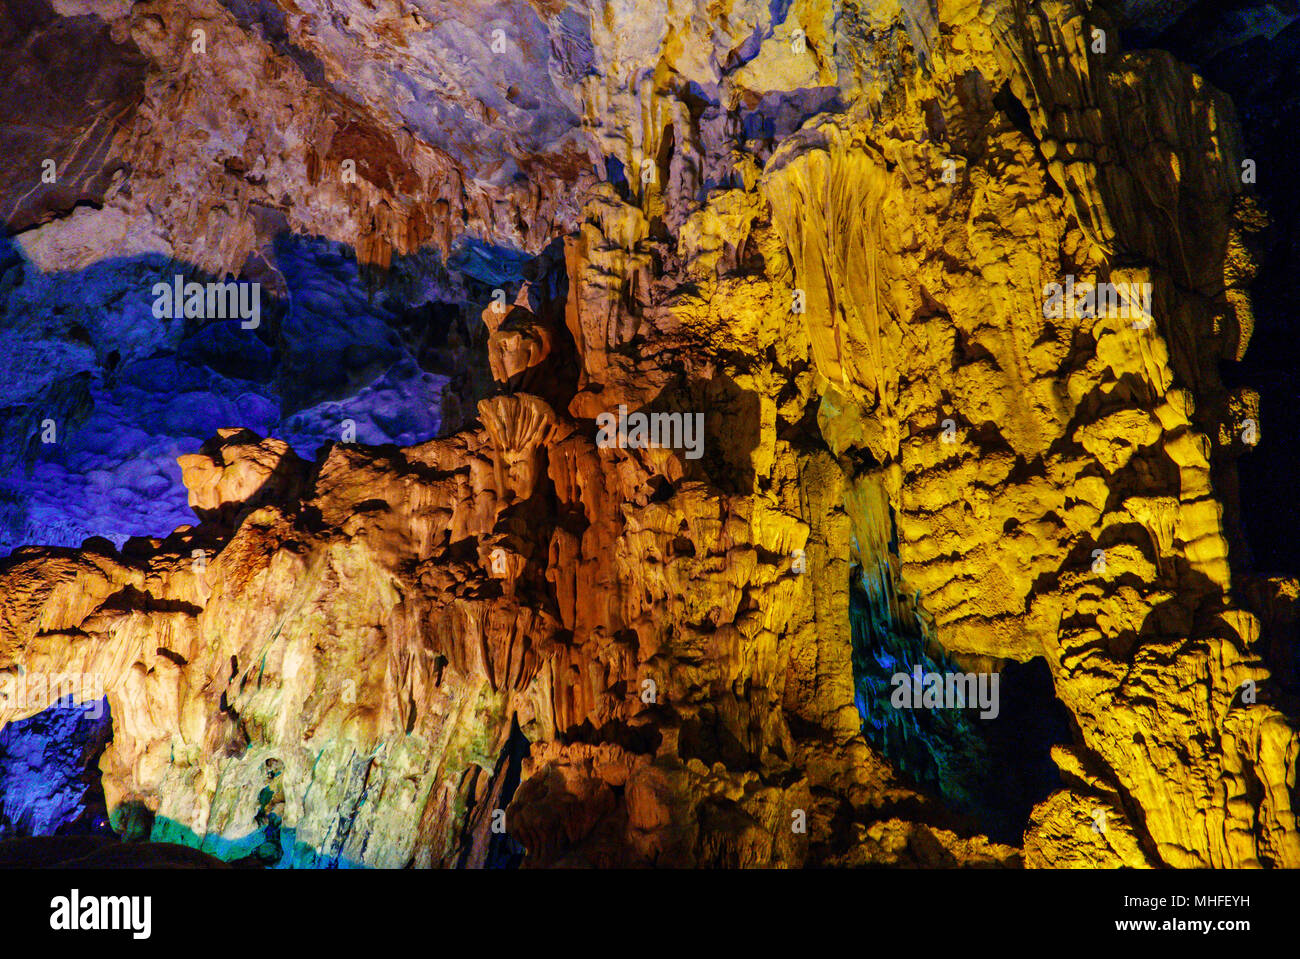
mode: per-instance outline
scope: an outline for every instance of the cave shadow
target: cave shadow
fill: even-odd
[[[696,457],[688,456],[686,447],[674,447],[683,471],[683,480],[710,483],[726,494],[748,494],[752,492],[756,477],[752,455],[758,448],[762,438],[761,401],[757,394],[742,387],[726,373],[719,372],[707,379],[688,378],[682,374],[675,374],[651,400],[638,408],[627,407],[629,420],[634,413],[694,416],[704,425]]]
[[[895,621],[893,613],[871,597],[854,576],[850,590],[850,618],[855,696],[863,736],[903,778],[923,793],[934,795],[969,830],[973,828],[999,842],[1020,846],[1034,806],[1063,786],[1059,771],[1051,756],[1052,747],[1073,742],[1069,712],[1056,696],[1050,670],[1041,656],[1024,663],[1009,662],[998,668],[997,716],[984,717],[976,703],[963,708],[898,708],[892,703],[898,675],[911,676],[918,666],[924,674],[969,673],[922,632]]]

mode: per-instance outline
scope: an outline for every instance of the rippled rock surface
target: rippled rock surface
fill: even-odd
[[[645,2],[337,4],[14,1],[4,10],[0,43],[16,65],[10,115],[38,88],[43,110],[4,129],[16,165],[0,187],[8,239],[0,253],[0,553],[0,735],[18,741],[34,721],[67,763],[31,766],[34,747],[0,752],[0,782],[50,780],[18,834],[86,826],[69,779],[93,779],[117,835],[192,847],[226,862],[283,867],[694,866],[1297,866],[1296,567],[1263,540],[1251,511],[1295,512],[1236,463],[1271,453],[1269,364],[1249,365],[1251,336],[1279,343],[1277,299],[1293,207],[1264,146],[1287,108],[1262,115],[1207,4],[991,0],[734,3]],[[260,284],[261,322],[159,318],[150,292],[173,276]],[[113,737],[102,744],[29,683],[32,674],[101,681]],[[981,676],[998,701],[899,706],[897,676]],[[1293,18],[1270,7],[1245,42],[1278,58],[1294,39]],[[65,69],[73,37],[98,67],[87,75]]]

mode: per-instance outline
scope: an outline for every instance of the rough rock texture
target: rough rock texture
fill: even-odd
[[[213,273],[235,273],[270,243],[278,226],[348,242],[366,262],[388,265],[393,251],[409,252],[429,243],[442,247],[468,228],[535,251],[575,214],[570,189],[590,167],[574,143],[577,121],[547,89],[548,47],[558,44],[529,7],[499,9],[515,49],[496,53],[490,49],[493,4],[407,11],[394,4],[339,11],[294,7],[288,13],[269,3],[102,3],[74,0],[54,6],[69,19],[51,21],[45,0],[5,0],[5,34],[23,66],[22,83],[6,94],[6,115],[29,111],[26,86],[55,91],[48,120],[10,128],[17,204],[5,223],[13,230],[68,209],[85,194],[98,202],[22,235],[23,247],[42,270],[145,252],[165,253]],[[65,58],[75,30],[105,50],[99,71],[72,88],[65,81]],[[485,160],[489,125],[498,137],[512,118],[520,122],[514,151],[495,148],[495,168]],[[61,182],[45,185],[39,178],[44,158],[54,158]],[[110,166],[130,172],[97,189]],[[570,16],[553,18],[554,36],[563,38]],[[436,126],[457,131],[454,141],[428,133]]]
[[[1300,866],[1296,807],[1297,713],[1269,691],[1295,622],[1293,582],[1242,577],[1233,461],[1260,438],[1258,395],[1223,384],[1219,364],[1241,359],[1252,332],[1253,241],[1265,218],[1248,183],[1232,102],[1166,52],[1125,52],[1108,11],[1070,0],[736,4],[434,5],[73,4],[57,12],[102,17],[120,50],[115,104],[144,81],[108,152],[132,171],[92,209],[44,194],[3,208],[46,211],[17,241],[40,270],[78,269],[99,258],[158,251],[216,273],[237,271],[282,229],[345,241],[370,265],[431,245],[446,255],[463,234],[537,255],[516,296],[483,309],[494,391],[441,437],[406,447],[329,444],[312,463],[234,423],[181,465],[199,525],[113,548],[21,548],[0,566],[0,669],[104,675],[115,735],[100,760],[105,800],[120,830],[280,865],[490,865],[524,852],[524,865],[765,865]],[[1071,740],[1050,750],[1060,782],[1037,801],[1018,844],[1003,845],[900,774],[866,736],[856,698],[851,605],[864,587],[883,618],[973,669],[1043,659],[1072,722]],[[618,408],[703,415],[704,451],[599,446],[595,419]],[[1150,318],[1104,309],[1046,318],[1043,287],[1065,280],[1152,284]],[[47,703],[0,704],[0,724],[38,713]],[[98,115],[69,114],[64,127],[96,126]],[[502,29],[509,53],[494,60],[492,29]]]
[[[120,546],[131,535],[151,535],[192,520],[176,459],[195,452],[219,429],[237,426],[276,435],[309,460],[323,442],[350,438],[369,443],[414,444],[459,426],[491,383],[479,307],[469,309],[467,289],[508,282],[481,268],[468,247],[461,258],[429,271],[425,255],[399,260],[384,283],[368,291],[364,269],[339,244],[288,236],[277,244],[263,280],[260,324],[254,331],[220,320],[157,318],[153,312],[153,284],[191,271],[155,255],[102,261],[82,270],[43,273],[0,239],[0,343],[7,375],[0,384],[0,431],[26,440],[0,446],[0,556],[25,543],[73,546],[100,535]]]

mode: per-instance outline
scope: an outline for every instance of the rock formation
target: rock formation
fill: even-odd
[[[268,353],[285,411],[356,394],[386,376],[400,409],[436,351],[447,389],[433,422],[388,430],[389,443],[328,442],[316,454],[232,418],[198,449],[176,456],[197,524],[114,542],[19,547],[0,564],[0,673],[29,694],[0,700],[0,727],[46,713],[58,691],[32,695],[28,675],[100,676],[113,732],[97,763],[108,820],[121,835],[187,844],[219,858],[286,866],[1298,866],[1297,716],[1285,693],[1294,667],[1296,580],[1250,572],[1234,463],[1268,436],[1257,392],[1225,384],[1220,367],[1244,357],[1254,324],[1250,293],[1265,221],[1231,99],[1165,51],[1123,48],[1121,25],[1182,12],[1067,0],[693,3],[665,0],[447,4],[10,0],[0,42],[49,108],[3,133],[18,160],[0,194],[23,268],[45,277],[114,259],[266,281],[287,316],[273,341],[229,324],[231,362]],[[386,353],[287,346],[302,309],[329,318],[335,286],[296,276],[288,234],[316,236],[351,249],[385,305],[362,307]],[[1002,676],[1004,726],[897,717],[869,675],[926,665]],[[481,323],[464,343],[424,341],[433,312],[392,335],[403,272],[419,272]],[[448,272],[466,239],[519,253],[519,270]],[[655,416],[669,442],[609,441],[600,424],[619,412]],[[91,49],[96,73],[65,77],[68,43]],[[62,386],[22,401],[31,422]]]

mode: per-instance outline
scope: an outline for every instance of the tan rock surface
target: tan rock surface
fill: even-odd
[[[1295,717],[1265,699],[1242,699],[1246,681],[1266,686],[1266,630],[1294,629],[1289,592],[1234,575],[1215,476],[1246,450],[1235,440],[1249,394],[1229,394],[1216,371],[1249,337],[1249,204],[1230,102],[1166,54],[1091,51],[1085,2],[826,5],[795,0],[779,24],[767,2],[735,3],[724,18],[699,4],[638,5],[653,30],[627,29],[625,4],[565,7],[548,21],[553,40],[577,14],[590,30],[590,69],[571,76],[565,57],[550,60],[559,103],[581,118],[583,160],[568,132],[530,127],[527,134],[483,109],[484,129],[512,132],[517,179],[469,176],[475,149],[414,134],[384,103],[400,66],[417,59],[416,26],[356,4],[348,30],[314,21],[320,11],[286,5],[289,38],[311,53],[329,81],[314,82],[288,53],[246,30],[219,4],[184,15],[161,0],[111,14],[113,27],[157,66],[118,150],[134,166],[131,189],[104,206],[160,232],[176,255],[213,271],[234,269],[266,242],[249,210],[278,209],[290,228],[353,243],[366,262],[471,233],[533,251],[564,234],[566,298],[485,317],[500,394],[480,403],[477,425],[404,450],[336,445],[314,466],[274,441],[231,430],[181,463],[200,525],[118,556],[62,550],[20,551],[0,569],[0,669],[78,670],[106,675],[115,736],[101,764],[110,807],[147,806],[165,836],[216,847],[254,835],[272,812],[299,848],[297,860],[374,866],[482,864],[502,802],[515,723],[531,746],[504,814],[530,865],[1298,866]],[[892,601],[929,622],[946,652],[982,663],[1045,659],[1077,740],[1054,754],[1066,785],[1034,809],[1021,849],[993,843],[898,774],[864,740],[854,699],[848,589],[855,565],[887,568]],[[701,413],[705,448],[698,460],[680,450],[597,445],[596,415],[631,410]],[[1150,317],[1123,315],[1116,307],[1049,318],[1045,285],[1151,284]],[[786,96],[788,129],[746,137],[742,114]],[[589,158],[617,157],[628,181],[587,186]],[[27,246],[81,262],[76,243],[30,232]],[[440,81],[462,107],[477,98],[454,68]],[[388,65],[344,82],[348,53]],[[208,29],[208,57],[190,55],[189,28]],[[356,158],[358,182],[343,185],[344,158]]]

